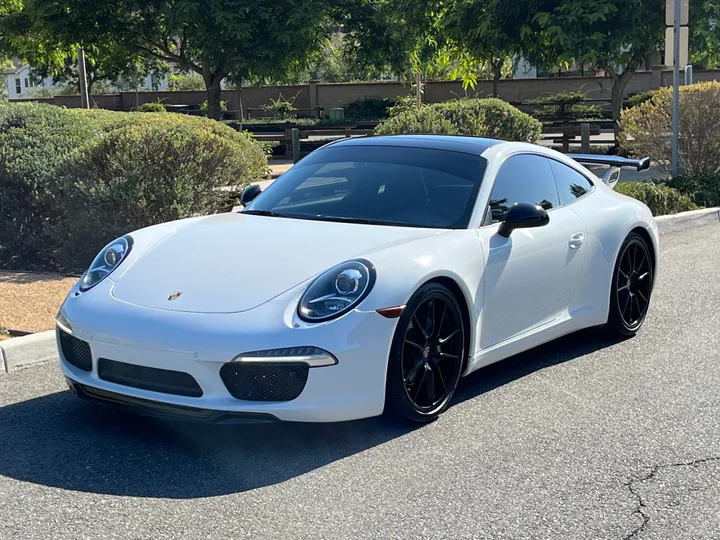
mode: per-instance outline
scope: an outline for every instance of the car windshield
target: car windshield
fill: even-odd
[[[480,156],[448,150],[397,146],[349,145],[327,148],[314,152],[294,166],[248,205],[244,212],[267,216],[399,226],[452,229],[467,228],[487,161]]]

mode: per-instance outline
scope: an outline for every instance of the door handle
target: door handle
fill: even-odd
[[[572,249],[579,249],[584,243],[584,235],[581,231],[572,235],[569,240],[569,247]]]

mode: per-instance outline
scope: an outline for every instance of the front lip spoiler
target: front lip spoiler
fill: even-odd
[[[190,422],[212,424],[247,424],[280,422],[279,418],[267,413],[258,413],[227,411],[207,409],[165,403],[121,394],[89,386],[78,382],[66,377],[67,384],[74,395],[87,401],[106,405],[123,410],[161,419],[186,421]]]

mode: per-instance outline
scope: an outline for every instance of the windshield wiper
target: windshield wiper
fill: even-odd
[[[397,226],[410,226],[403,223],[390,221],[376,220],[365,218],[361,218],[341,216],[336,216],[319,215],[315,216],[308,216],[303,218],[308,219],[333,222],[351,223],[374,225]]]
[[[285,215],[276,213],[272,211],[268,210],[261,210],[259,209],[255,210],[252,209],[248,210],[244,210],[240,213],[252,215],[264,216],[275,217],[286,217]]]

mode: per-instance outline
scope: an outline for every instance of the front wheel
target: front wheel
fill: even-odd
[[[457,386],[465,359],[465,323],[457,300],[448,288],[440,284],[430,283],[420,288],[408,303],[399,321],[393,340],[388,369],[385,413],[389,416],[414,423],[425,423],[433,420],[448,407]]]
[[[636,233],[630,233],[621,247],[614,271],[611,288],[610,309],[607,328],[618,335],[625,337],[634,336],[639,330],[644,322],[649,306],[653,283],[653,267],[649,248],[643,237]]]

